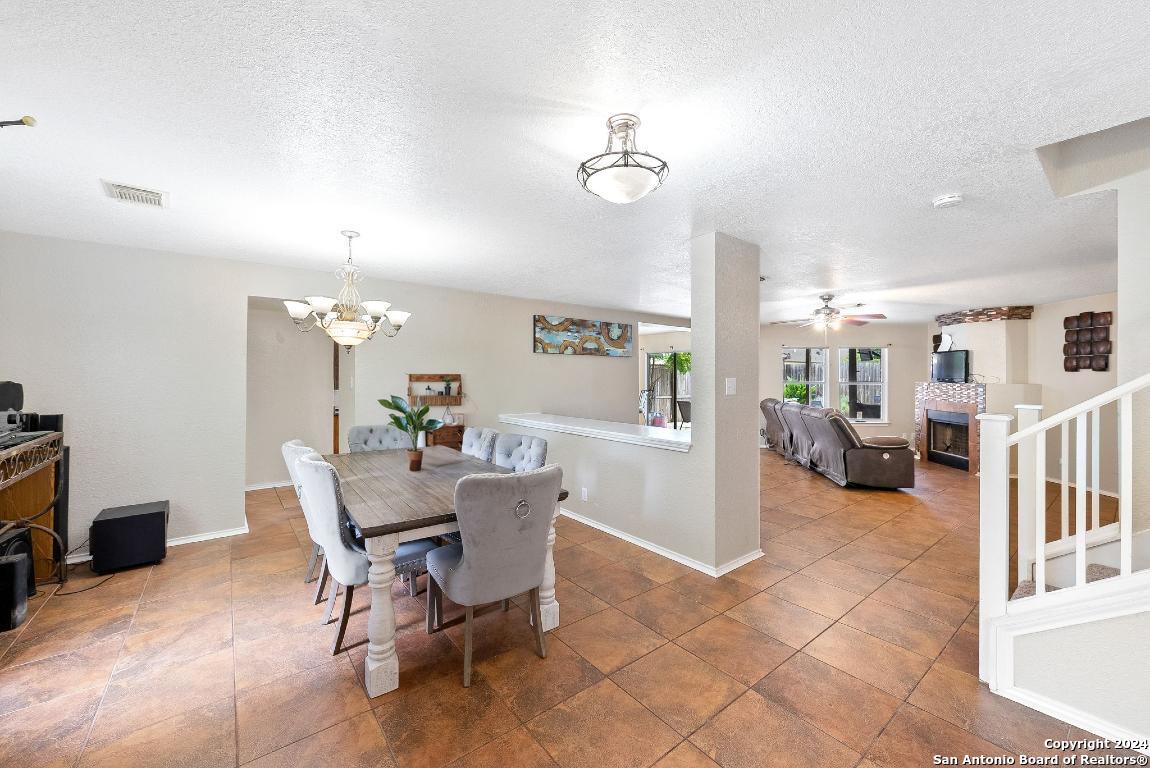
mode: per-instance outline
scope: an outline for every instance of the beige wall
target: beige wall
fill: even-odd
[[[300,333],[286,317],[282,305],[256,299],[249,303],[247,335],[247,398],[245,482],[248,488],[287,484],[290,480],[280,453],[280,446],[287,440],[298,438],[323,453],[330,451],[332,442],[332,410],[333,406],[332,353],[334,345],[323,332]]]
[[[970,351],[969,361],[972,380],[989,384],[1028,383],[1027,361],[1029,340],[1027,320],[1008,320],[1001,321],[959,324],[941,327],[931,333],[949,333],[953,339],[953,349]]]
[[[1111,337],[1114,344],[1110,372],[1081,371],[1067,373],[1063,368],[1062,346],[1064,342],[1063,319],[1087,311],[1116,311],[1118,294],[1110,293],[1036,306],[1031,321],[1026,321],[1029,334],[1027,365],[1030,381],[1042,386],[1043,417],[1050,416],[1115,387],[1118,382],[1118,362],[1126,348],[1119,339],[1117,326],[1111,327]],[[1102,418],[1100,466],[1103,490],[1116,493],[1118,472],[1116,407],[1110,406],[1102,410]],[[1047,439],[1047,477],[1060,478],[1060,436],[1053,430]],[[1075,470],[1071,463],[1070,472],[1073,479]]]
[[[104,507],[163,499],[173,502],[169,533],[173,538],[233,530],[244,526],[248,297],[291,297],[338,289],[331,272],[295,269],[0,232],[0,303],[6,317],[0,329],[3,377],[24,383],[28,410],[65,413],[68,443],[73,447],[71,533],[74,545],[83,540],[91,519]],[[538,311],[635,321],[636,315],[366,279],[361,287],[364,295],[386,298],[415,314],[399,338],[370,340],[355,356],[356,401],[352,406],[363,413],[341,421],[380,421],[384,414],[374,399],[405,390],[407,372],[463,372],[471,420],[492,425],[499,410],[538,410],[632,421],[637,400],[633,360],[536,355],[531,352],[531,315]],[[43,293],[27,286],[47,287],[59,311],[44,311]],[[651,317],[648,321],[675,324],[674,318]]]
[[[844,347],[889,346],[887,424],[857,424],[856,428],[863,436],[898,435],[914,439],[914,383],[929,380],[930,346],[927,324],[907,324],[879,321],[860,327],[845,326],[838,331],[828,332],[825,345],[830,348],[833,361],[836,349]],[[811,329],[774,325],[765,325],[760,328],[759,381],[760,399],[770,397],[781,398],[783,392],[781,351],[784,346],[824,346],[822,333]],[[837,382],[828,382],[829,402],[836,403],[838,395]]]

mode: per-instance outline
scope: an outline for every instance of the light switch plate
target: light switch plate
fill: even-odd
[[[725,394],[729,396],[730,395],[736,395],[736,378],[725,378]]]

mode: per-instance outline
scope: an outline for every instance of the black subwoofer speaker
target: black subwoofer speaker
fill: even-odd
[[[161,562],[166,555],[166,527],[169,510],[169,501],[162,501],[105,509],[91,523],[90,536],[91,569],[99,574],[144,564]]]
[[[32,564],[32,551],[30,531],[26,529],[14,529],[0,535],[0,632],[18,627],[25,620],[27,608],[27,599],[37,592]]]

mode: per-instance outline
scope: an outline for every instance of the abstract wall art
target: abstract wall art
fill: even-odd
[[[547,315],[534,315],[534,349],[535,353],[631,357],[633,341],[631,324],[606,321],[589,320]]]
[[[1114,315],[1110,312],[1085,312],[1064,318],[1064,338],[1063,351],[1065,372],[1089,370],[1104,372],[1109,370],[1110,355],[1113,351],[1113,343],[1111,339],[1111,330]]]

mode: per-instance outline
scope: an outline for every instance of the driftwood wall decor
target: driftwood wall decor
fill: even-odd
[[[1113,322],[1113,312],[1085,312],[1064,318],[1064,371],[1071,372],[1085,370],[1108,371],[1110,356],[1113,351],[1113,343],[1111,339],[1111,329]]]

